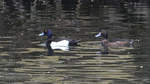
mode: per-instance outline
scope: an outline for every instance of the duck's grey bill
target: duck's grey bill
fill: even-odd
[[[40,36],[44,36],[44,33],[43,32],[38,35]]]
[[[96,37],[100,37],[102,35],[100,31],[97,35],[94,36]]]

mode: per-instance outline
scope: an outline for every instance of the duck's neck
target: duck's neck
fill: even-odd
[[[47,40],[51,40],[51,36],[49,36],[48,35]]]
[[[46,46],[48,49],[48,55],[51,55],[49,56],[53,55],[53,50],[50,45],[52,41],[48,39],[46,42]]]

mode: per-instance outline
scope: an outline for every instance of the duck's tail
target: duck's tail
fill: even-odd
[[[80,40],[73,40],[69,41],[69,46],[79,46],[79,44]]]
[[[140,42],[140,40],[139,39],[133,40],[134,39],[130,40],[129,44],[130,42],[130,45],[136,46],[139,46]]]

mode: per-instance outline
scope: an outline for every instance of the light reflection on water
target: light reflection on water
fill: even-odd
[[[13,83],[34,84],[32,83],[41,84],[45,83],[62,84],[111,84],[134,84],[138,83],[143,84],[150,82],[148,73],[148,69],[149,41],[148,37],[149,35],[147,29],[149,20],[146,18],[149,18],[148,11],[149,7],[143,3],[131,4],[127,4],[116,6],[108,4],[104,5],[94,6],[90,4],[81,2],[83,3],[74,4],[73,8],[71,9],[63,8],[56,6],[57,10],[55,8],[54,4],[49,7],[45,10],[37,10],[36,13],[37,13],[35,18],[31,13],[31,19],[27,17],[23,20],[28,19],[24,24],[21,22],[19,23],[13,19],[23,19],[19,17],[9,18],[10,15],[6,13],[9,17],[4,20],[9,22],[0,22],[1,27],[0,32],[0,83]],[[81,40],[80,46],[72,47],[70,51],[66,51],[56,50],[53,56],[47,56],[47,49],[44,47],[38,45],[43,42],[47,39],[38,37],[38,33],[40,33],[45,28],[49,28],[53,30],[55,38],[62,37],[67,37]],[[108,30],[110,34],[110,38],[114,38],[139,39],[141,40],[141,45],[135,48],[129,47],[124,47],[116,49],[111,49],[108,54],[103,54],[102,46],[99,45],[99,39],[97,39],[93,36],[101,29],[105,29]],[[21,23],[23,25],[17,25]]]

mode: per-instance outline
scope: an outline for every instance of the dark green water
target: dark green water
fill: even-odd
[[[142,2],[114,2],[114,3],[102,1],[92,2],[90,3],[82,0],[78,0],[78,2],[65,2],[65,0],[62,0],[62,3],[56,0],[56,1],[47,2],[42,2],[35,6],[28,3],[16,1],[17,3],[10,4],[11,0],[4,2],[0,1],[0,39],[0,83],[3,84],[150,84],[150,77],[149,72],[150,68],[149,63],[150,57],[150,38],[149,40],[150,32],[149,28],[150,26],[150,7],[148,3]],[[80,46],[74,47],[69,51],[54,50],[54,56],[47,56],[47,48],[38,45],[45,42],[46,38],[42,38],[37,35],[45,29],[45,28],[52,30],[54,34],[54,38],[60,38],[64,37],[76,39],[81,41]],[[115,49],[110,49],[109,54],[99,54],[103,51],[99,43],[100,40],[94,37],[101,29],[107,30],[111,39],[116,38],[132,39],[136,39],[140,40],[140,44],[134,48],[130,47],[123,47]]]

